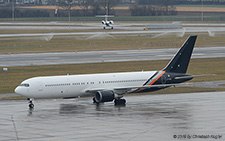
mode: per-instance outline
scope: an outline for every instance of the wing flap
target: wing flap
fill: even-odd
[[[134,86],[120,87],[116,87],[111,89],[109,88],[101,88],[93,89],[89,89],[84,92],[89,93],[93,93],[93,94],[97,92],[98,91],[111,90],[119,94],[124,93],[122,94],[126,93],[130,93],[128,92],[139,89],[143,89],[156,88],[156,87],[160,88],[174,86],[178,85],[179,84],[162,84],[158,85],[152,85],[138,86]]]
[[[122,87],[117,87],[113,89],[116,90],[125,90],[128,89],[126,90],[137,89],[143,89],[154,88],[158,87],[156,88],[167,87],[178,85],[176,84],[161,84],[159,85],[150,85],[140,86],[136,86]]]
[[[161,84],[159,85],[153,85],[137,86],[131,86],[121,87],[117,87],[110,89],[112,88],[105,88],[89,89],[84,91],[87,93],[93,93],[93,94],[97,92],[98,91],[111,90],[119,94],[124,93],[122,94],[126,93],[130,93],[128,92],[139,89],[146,89],[158,87],[158,88],[167,87],[174,86],[178,84]]]

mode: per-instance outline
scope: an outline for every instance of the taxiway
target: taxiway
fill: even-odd
[[[15,54],[0,54],[0,60],[1,58],[0,67],[16,66],[39,65],[65,64],[91,63],[106,62],[112,62],[129,61],[152,60],[169,60],[176,53],[177,49],[178,48],[168,48],[164,49],[154,49],[132,50],[126,50],[104,51],[98,51],[74,52],[67,52],[45,53],[37,53]],[[225,47],[203,47],[201,48],[195,48],[193,53],[192,58],[212,58],[225,57]]]
[[[194,140],[198,139],[197,136],[203,135],[208,138],[205,140],[224,140],[225,136],[225,119],[224,117],[225,111],[224,107],[225,103],[225,92],[209,92],[205,93],[174,94],[156,95],[148,95],[134,96],[128,95],[124,97],[127,99],[127,105],[124,107],[116,107],[111,103],[107,103],[97,106],[93,104],[91,98],[85,98],[66,100],[61,99],[55,100],[35,100],[35,107],[33,110],[28,110],[27,101],[1,101],[0,105],[1,109],[0,114],[0,140],[85,140],[93,141],[98,140],[113,140],[117,141],[128,140],[132,141],[139,140],[174,140],[189,139]]]
[[[184,36],[185,33],[208,33],[210,37],[211,36],[217,36],[217,34],[224,36],[225,28],[225,24],[218,24],[210,23],[206,24],[190,23],[192,24],[187,23],[182,24],[183,28],[181,29],[169,29],[171,28],[160,29],[160,27],[154,30],[150,29],[152,30],[143,31],[146,25],[150,26],[152,24],[150,23],[122,23],[114,24],[113,26],[115,30],[103,30],[103,25],[100,24],[102,23],[64,23],[52,22],[48,22],[46,23],[0,23],[0,30],[54,30],[79,30],[82,32],[63,32],[65,33],[53,31],[55,32],[53,33],[32,33],[26,34],[24,31],[24,34],[0,34],[0,38],[16,37],[20,37],[51,36],[60,36],[71,35],[75,36],[84,35],[116,35],[137,34],[159,34],[155,37],[162,36],[166,34],[176,34],[176,36]],[[85,32],[88,30],[98,30],[96,31],[91,31]]]

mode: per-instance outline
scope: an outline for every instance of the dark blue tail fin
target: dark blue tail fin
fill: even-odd
[[[167,72],[180,73],[186,73],[188,66],[192,53],[195,43],[197,36],[190,36],[183,45],[173,58],[171,60],[168,64],[163,70]]]

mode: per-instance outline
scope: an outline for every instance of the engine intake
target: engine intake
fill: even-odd
[[[114,24],[114,22],[112,20],[108,23],[113,24]]]
[[[115,95],[113,91],[97,91],[95,95],[95,100],[97,103],[104,102],[109,102],[114,100],[115,99]]]
[[[103,22],[101,23],[105,25],[107,23],[105,21],[101,21]]]

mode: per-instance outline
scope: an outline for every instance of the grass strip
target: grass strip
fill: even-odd
[[[101,63],[79,64],[57,65],[32,66],[14,67],[8,67],[8,72],[3,72],[1,67],[0,75],[1,79],[0,80],[0,93],[3,94],[9,93],[13,93],[16,86],[17,86],[24,80],[32,77],[41,76],[48,76],[74,74],[82,74],[103,73],[118,72],[122,72],[143,71],[160,70],[165,67],[165,65],[170,61],[166,60],[159,60],[157,61],[144,61],[122,62],[117,62],[107,63],[103,62]],[[210,74],[216,74],[216,76],[204,77],[196,78],[191,81],[192,82],[210,81],[225,80],[225,58],[213,58],[209,59],[192,59],[189,66],[188,73],[193,75]],[[221,89],[216,89],[196,88],[176,88],[173,92],[177,91],[180,89],[184,92],[191,91],[212,91],[223,90]],[[170,89],[166,89],[162,91],[168,94]]]

